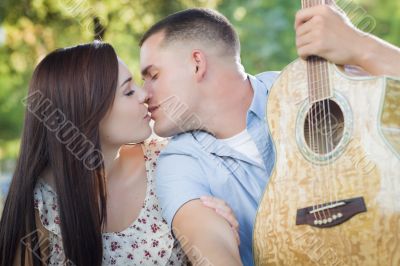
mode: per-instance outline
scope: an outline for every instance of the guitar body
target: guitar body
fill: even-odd
[[[307,61],[299,59],[286,67],[270,91],[267,107],[267,118],[276,153],[275,166],[259,206],[254,229],[253,246],[256,265],[371,265],[394,266],[400,265],[400,103],[400,81],[384,77],[352,77],[345,74],[334,65],[328,63],[330,82],[333,93],[329,103],[331,112],[330,121],[336,121],[333,146],[320,151],[313,147],[321,142],[317,139],[325,136],[312,133],[312,125],[319,122],[310,118],[312,104],[308,99]],[[349,199],[362,198],[363,204],[349,201]],[[326,123],[327,119],[322,113],[320,124]],[[337,207],[333,204],[338,202],[346,205]],[[304,211],[302,219],[300,209],[311,207]],[[313,209],[322,209],[310,215]],[[325,108],[313,112],[320,114]],[[326,131],[326,127],[318,126]]]

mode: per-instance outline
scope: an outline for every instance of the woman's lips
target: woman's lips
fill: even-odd
[[[150,120],[151,118],[149,114],[146,114],[143,119],[146,120]]]

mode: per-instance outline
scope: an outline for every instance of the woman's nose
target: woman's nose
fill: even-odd
[[[143,88],[139,88],[138,91],[138,97],[140,102],[143,103],[147,103],[149,100],[150,99],[148,91]]]

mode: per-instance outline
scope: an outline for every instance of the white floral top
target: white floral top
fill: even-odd
[[[137,219],[126,229],[120,232],[102,234],[103,244],[103,265],[187,265],[188,261],[177,240],[174,239],[165,220],[162,217],[157,198],[155,194],[154,173],[156,165],[156,160],[161,150],[167,142],[153,139],[144,143],[145,156],[147,176],[148,181],[145,201]],[[63,252],[57,196],[53,189],[40,178],[34,191],[34,200],[35,208],[39,211],[40,219],[43,225],[49,232],[50,248],[49,246],[50,256],[48,259],[48,265],[62,265],[65,260]]]

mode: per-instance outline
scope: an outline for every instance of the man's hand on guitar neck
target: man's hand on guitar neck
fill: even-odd
[[[385,75],[400,76],[400,49],[372,35],[363,32],[354,27],[345,14],[331,6],[325,5],[321,5],[313,7],[299,10],[296,16],[295,26],[296,34],[296,44],[299,56],[305,58],[311,55],[317,55],[339,65],[355,65],[360,67],[372,75]]]

